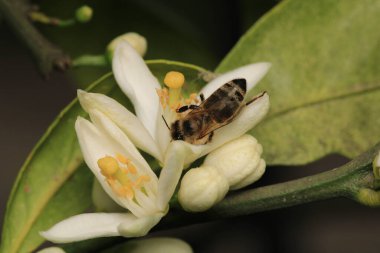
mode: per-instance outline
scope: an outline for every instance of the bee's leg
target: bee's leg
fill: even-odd
[[[177,113],[182,113],[190,109],[192,109],[190,110],[196,109],[200,107],[197,105],[192,104],[190,105],[186,105],[181,107],[177,109],[176,110]]]
[[[209,133],[208,139],[206,143],[207,143],[211,142],[214,134],[213,130],[211,133],[210,131],[210,135]]]
[[[256,96],[251,100],[246,103],[246,106],[250,104],[256,100],[260,98],[266,94],[268,92],[265,91],[260,94]]]
[[[176,110],[177,113],[181,113],[187,111],[189,108],[190,107],[186,105],[184,106],[183,106],[177,109]]]
[[[171,131],[171,130],[164,116],[162,114],[162,118],[169,131]]]
[[[192,105],[189,105],[189,109],[193,109],[191,110],[199,108],[199,106],[194,104],[190,104]]]
[[[200,96],[201,102],[204,102],[205,98],[204,99],[204,94],[202,93],[198,96]]]

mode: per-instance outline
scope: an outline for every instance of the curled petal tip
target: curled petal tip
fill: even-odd
[[[77,89],[77,95],[80,100],[81,98],[82,97],[87,94],[87,92],[81,89]]]

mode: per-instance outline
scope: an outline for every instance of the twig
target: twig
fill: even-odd
[[[28,18],[28,13],[32,8],[30,3],[26,0],[0,0],[0,14],[13,31],[25,44],[29,49],[37,62],[39,69],[44,76],[47,76],[54,68],[60,70],[66,70],[71,64],[70,57],[64,53],[61,49],[51,43],[35,28]]]
[[[364,205],[371,206],[380,206],[380,193],[377,191],[380,187],[380,181],[374,177],[372,169],[372,162],[374,158],[379,152],[380,148],[380,143],[367,152],[341,167],[322,173],[287,182],[262,187],[242,192],[229,196],[213,208],[206,212],[193,214],[185,212],[178,206],[178,202],[174,199],[171,203],[172,207],[169,213],[155,229],[163,229],[214,220],[218,219],[252,214],[265,211],[283,208],[321,200],[342,197],[350,198]]]

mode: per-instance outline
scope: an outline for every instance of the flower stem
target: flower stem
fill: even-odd
[[[370,150],[348,163],[338,168],[325,172],[295,180],[267,186],[232,194],[226,198],[220,203],[208,211],[203,213],[192,214],[182,211],[177,203],[173,203],[171,212],[165,218],[159,226],[160,228],[177,227],[180,225],[184,225],[223,218],[247,215],[259,212],[283,208],[298,205],[315,201],[341,197],[345,197],[353,199],[365,205],[374,206],[380,205],[380,198],[375,190],[380,187],[379,181],[375,179],[372,170],[372,161],[380,149],[380,143]]]
[[[84,55],[74,59],[72,64],[74,67],[83,66],[106,66],[109,64],[105,56],[103,55]]]
[[[29,49],[38,63],[41,73],[45,76],[47,76],[53,68],[60,70],[66,70],[70,65],[70,58],[61,49],[54,45],[43,36],[33,25],[28,18],[28,14],[32,7],[28,0],[0,0],[0,12],[2,17],[13,31],[25,44]]]

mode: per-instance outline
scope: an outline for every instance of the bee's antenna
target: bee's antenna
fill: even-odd
[[[169,131],[171,131],[170,127],[168,126],[167,122],[162,114],[162,118]]]
[[[253,99],[246,103],[246,106],[250,104],[256,100],[262,97],[266,94],[267,94],[267,91],[265,91],[255,97]]]

